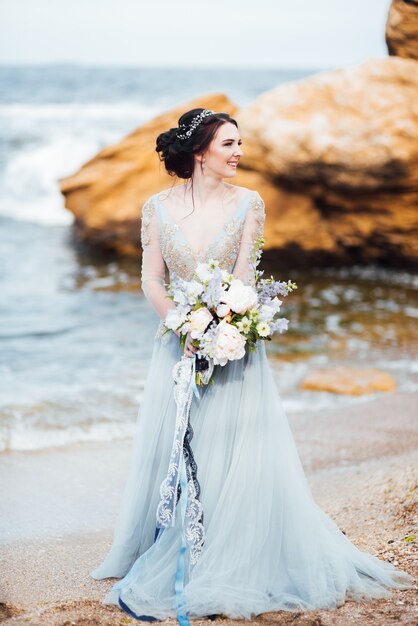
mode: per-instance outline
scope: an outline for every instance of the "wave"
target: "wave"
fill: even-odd
[[[70,225],[75,218],[64,206],[64,199],[59,189],[59,179],[72,175],[87,161],[92,158],[102,149],[114,143],[160,112],[158,106],[135,102],[101,103],[84,103],[42,104],[0,104],[0,128],[5,139],[2,151],[2,160],[5,164],[0,173],[0,214],[19,221],[26,221],[48,225]]]
[[[98,421],[94,423],[53,427],[52,423],[30,425],[21,421],[16,421],[11,429],[4,428],[0,430],[0,453],[10,451],[32,451],[63,447],[79,443],[97,443],[114,441],[133,438],[136,427],[136,420],[130,422],[122,421]],[[348,396],[338,395],[326,392],[298,392],[282,399],[284,409],[289,416],[295,414],[302,415],[311,414],[315,420],[315,413],[321,413],[333,410],[338,410],[351,406],[368,403],[380,397],[383,392],[377,392],[361,396]],[[410,382],[403,385],[398,391],[405,393],[416,393],[418,389],[418,384]]]
[[[13,341],[17,339],[40,338],[53,337],[57,337],[65,335],[71,333],[79,327],[74,326],[72,327],[64,328],[55,330],[35,331],[28,332],[14,333],[5,334],[0,332],[0,341]]]
[[[41,403],[32,404],[32,411],[29,406],[21,410],[4,407],[0,412],[1,423],[0,432],[0,453],[10,451],[33,451],[67,446],[79,443],[106,442],[133,438],[136,427],[136,419],[129,421],[125,419],[115,420],[105,420],[95,417],[86,400],[86,410],[83,418],[82,407],[75,407],[72,411],[70,406],[43,407]],[[283,407],[288,415],[311,415],[315,421],[315,414],[332,411],[337,411],[354,405],[365,404],[384,396],[386,392],[376,392],[359,396],[340,395],[324,391],[320,392],[302,391],[298,390],[282,396]],[[406,379],[398,385],[397,392],[415,394],[418,390],[418,382],[412,379]],[[140,397],[135,403],[124,411],[136,415],[136,406],[140,406]],[[116,398],[110,409],[115,414],[121,412]],[[109,409],[109,398],[102,397],[100,403]],[[65,419],[77,419],[81,420],[75,424],[65,423]]]
[[[19,152],[8,163],[0,179],[1,214],[14,219],[41,223],[46,225],[69,224],[73,223],[73,215],[64,207],[64,199],[59,189],[58,179],[74,172],[86,161],[97,153],[100,148],[99,142],[63,134],[53,138],[49,143]]]
[[[8,162],[0,177],[0,197],[1,203],[0,214],[14,219],[39,223],[46,225],[69,224],[73,222],[73,215],[64,207],[64,199],[59,189],[59,179],[73,174],[88,160],[107,144],[117,140],[120,136],[108,137],[108,143],[98,139],[62,133],[53,137],[45,144],[33,147],[16,153]]]
[[[14,428],[12,432],[0,432],[0,452],[12,451],[32,451],[66,446],[78,443],[91,442],[103,442],[120,440],[133,437],[135,430],[135,422],[127,423],[114,422],[110,423],[99,422],[88,426],[80,426],[64,428],[31,428],[22,424]]]

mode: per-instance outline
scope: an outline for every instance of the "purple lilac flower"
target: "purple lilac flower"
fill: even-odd
[[[272,298],[278,295],[287,296],[289,292],[289,288],[287,284],[283,281],[275,281],[271,279],[261,279],[257,285],[257,289],[259,296],[260,302],[264,304],[269,302],[268,301]]]
[[[280,332],[286,331],[288,330],[288,326],[289,320],[285,318],[279,318],[270,324],[271,331],[274,332]]]

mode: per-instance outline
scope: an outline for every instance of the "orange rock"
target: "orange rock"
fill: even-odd
[[[276,185],[280,192],[269,192],[274,200],[266,207],[271,216],[268,238],[269,246],[288,250],[297,249],[301,257],[324,263],[329,262],[347,263],[381,261],[389,265],[418,265],[418,62],[389,56],[385,59],[370,59],[359,66],[321,73],[305,79],[282,85],[262,94],[255,102],[237,112],[236,116],[244,142],[245,152],[241,167],[257,172]]]
[[[307,375],[301,384],[301,388],[306,390],[321,391],[358,396],[373,393],[379,391],[383,391],[387,392],[396,390],[396,384],[393,378],[385,372],[373,369],[363,369],[340,366],[319,369]]]
[[[76,234],[84,241],[98,244],[125,254],[138,255],[141,206],[150,195],[168,186],[182,182],[167,176],[155,150],[155,139],[160,132],[177,124],[178,117],[187,109],[201,106],[228,112],[237,119],[243,141],[244,155],[236,175],[230,182],[258,190],[266,202],[265,257],[274,256],[275,265],[283,267],[381,262],[389,266],[418,267],[418,62],[389,56],[385,59],[370,59],[358,67],[335,70],[283,85],[263,94],[252,104],[239,110],[222,94],[202,97],[157,117],[136,130],[115,145],[101,151],[75,174],[60,181],[67,208],[74,213]]]
[[[390,55],[395,55],[400,57],[418,60],[418,1],[392,0],[387,19],[385,35],[387,47]]]

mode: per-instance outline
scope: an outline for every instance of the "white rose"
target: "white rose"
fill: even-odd
[[[224,300],[226,304],[228,304],[232,311],[241,314],[245,313],[257,304],[257,294],[254,288],[246,285],[239,279],[234,279],[229,289],[226,293]]]
[[[176,330],[182,325],[186,318],[187,313],[178,308],[174,308],[169,310],[166,316],[164,324],[168,328],[172,330]]]
[[[223,269],[221,271],[221,277],[223,282],[230,284],[233,280],[233,275],[228,272],[227,270]]]
[[[204,290],[204,286],[197,281],[190,281],[185,284],[185,289],[187,298],[189,303],[193,305],[196,304],[197,298]]]
[[[210,312],[205,306],[191,312],[189,317],[190,329],[192,338],[196,338],[203,333],[206,329],[208,325],[213,318],[213,316]]]
[[[221,304],[216,307],[216,312],[219,317],[225,317],[230,311],[230,307],[226,304]]]
[[[184,306],[188,304],[186,294],[184,290],[180,288],[175,288],[173,291],[173,296],[174,296],[173,300],[181,306]]]
[[[216,334],[214,339],[215,343],[213,353],[213,361],[215,365],[217,364],[224,366],[228,361],[237,360],[245,356],[245,347],[246,341],[239,332],[238,329],[224,320],[222,320],[218,325]]]
[[[259,317],[261,321],[268,322],[272,320],[275,314],[276,309],[271,306],[264,304],[258,309],[259,313]]]
[[[209,264],[205,263],[199,262],[196,267],[195,273],[200,280],[204,282],[209,280],[212,276],[212,272],[209,268]]]

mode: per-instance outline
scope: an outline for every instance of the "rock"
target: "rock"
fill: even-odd
[[[396,384],[393,378],[387,373],[374,369],[363,369],[341,366],[337,367],[322,368],[314,371],[307,375],[301,384],[301,388],[306,390],[321,391],[358,396],[373,393],[379,391],[394,391],[396,388]]]
[[[280,190],[266,209],[273,214],[269,234],[269,246],[298,251],[300,257],[319,263],[345,263],[378,261],[390,265],[418,265],[418,62],[390,56],[386,59],[370,59],[359,66],[320,73],[308,78],[279,86],[263,94],[253,103],[237,112],[236,117],[239,124],[245,152],[241,167],[260,173]]]
[[[159,190],[179,182],[167,175],[155,151],[155,140],[159,132],[176,125],[178,117],[187,109],[201,106],[228,112],[237,119],[243,141],[244,155],[233,183],[258,190],[266,202],[265,255],[282,267],[309,267],[313,265],[347,265],[355,263],[379,262],[388,266],[418,267],[418,65],[416,61],[392,57],[385,59],[371,59],[357,67],[319,73],[309,78],[282,85],[262,95],[252,104],[239,110],[222,94],[203,97],[161,115],[142,126],[116,144],[101,151],[75,174],[60,181],[67,208],[75,214],[75,232],[81,240],[137,257],[140,247],[139,233],[141,206],[148,197]]]
[[[385,36],[389,54],[405,58],[409,58],[418,60],[418,0],[392,0],[387,19],[386,26]]]

